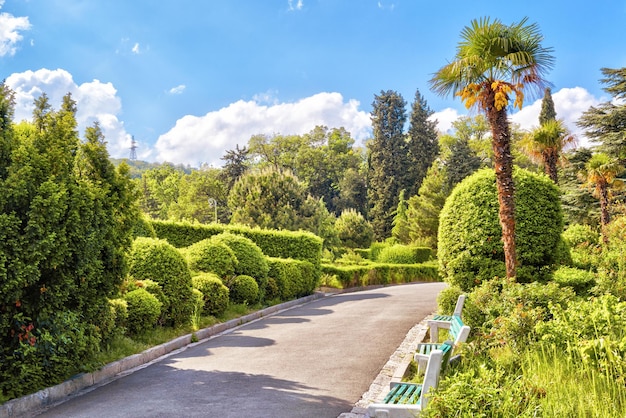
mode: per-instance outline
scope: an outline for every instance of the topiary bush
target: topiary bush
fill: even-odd
[[[466,178],[454,189],[448,198],[441,213],[439,230],[438,257],[441,274],[447,282],[468,291],[483,281],[505,276],[504,254],[498,213],[499,209],[495,180],[495,172],[491,169],[483,169]],[[563,225],[558,187],[546,176],[535,174],[523,169],[515,168],[513,174],[515,186],[516,248],[518,265],[517,282],[548,281],[559,255],[555,250],[558,246]]]
[[[150,279],[158,283],[162,288],[163,292],[169,301],[165,316],[167,325],[179,326],[189,324],[193,310],[191,275],[186,261],[178,250],[163,240],[140,237],[134,241],[130,255],[130,273],[135,279],[142,280]]]
[[[354,209],[347,209],[342,212],[335,222],[335,229],[339,239],[344,247],[351,248],[368,248],[372,243],[374,236],[373,226],[366,220],[362,214]]]
[[[259,288],[257,282],[253,277],[246,275],[239,275],[228,282],[228,287],[230,291],[229,295],[232,302],[236,304],[253,304],[258,300],[259,294]]]
[[[378,262],[382,263],[399,264],[414,264],[415,262],[413,250],[409,247],[405,245],[399,244],[394,245],[383,248],[378,257]]]
[[[225,244],[232,249],[238,261],[235,267],[235,274],[240,275],[247,275],[255,278],[259,287],[264,288],[265,282],[269,269],[265,256],[259,247],[251,240],[242,236],[229,233],[223,233],[212,237],[212,240]]]
[[[143,288],[139,288],[125,294],[124,299],[127,304],[127,329],[129,334],[134,335],[139,334],[154,327],[161,313],[161,302],[152,294]]]
[[[596,282],[594,273],[589,271],[565,266],[560,266],[554,273],[553,280],[562,287],[570,287],[575,291],[577,295],[587,295]]]
[[[215,273],[218,277],[225,278],[232,276],[238,263],[237,257],[234,252],[226,243],[211,239],[205,239],[186,248],[185,255],[189,265],[190,269],[207,273]]]
[[[207,314],[216,316],[222,314],[227,309],[229,302],[229,291],[228,287],[224,285],[221,279],[213,273],[203,273],[192,278],[193,287],[202,293],[204,302],[203,311]]]

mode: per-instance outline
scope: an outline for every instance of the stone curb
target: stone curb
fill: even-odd
[[[81,391],[89,390],[105,384],[122,376],[132,373],[135,369],[144,367],[161,358],[175,353],[202,341],[240,326],[262,318],[327,296],[331,294],[351,292],[364,289],[360,288],[357,289],[345,289],[330,293],[317,292],[312,295],[269,307],[264,309],[232,320],[199,330],[192,334],[188,334],[141,352],[106,365],[96,371],[89,373],[82,373],[72,377],[64,382],[29,395],[8,401],[0,406],[0,418],[10,418],[27,416],[55,404],[61,403]],[[191,344],[194,333],[199,342]]]
[[[362,395],[361,399],[357,401],[351,412],[341,414],[337,418],[369,418],[367,411],[367,407],[373,403],[382,402],[390,387],[391,382],[401,381],[405,374],[419,343],[423,342],[428,330],[427,321],[432,316],[429,316],[413,327],[407,334],[404,340],[395,352],[391,356],[374,381],[370,386],[369,390]]]

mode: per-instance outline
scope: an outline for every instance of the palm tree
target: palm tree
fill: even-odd
[[[569,133],[562,120],[551,119],[534,129],[523,138],[522,146],[526,154],[530,156],[533,160],[543,162],[545,173],[550,177],[555,184],[558,184],[557,165],[561,157],[561,153],[567,145],[575,143],[575,137]]]
[[[537,24],[527,24],[527,18],[508,26],[495,19],[483,18],[479,20],[473,20],[470,25],[463,29],[454,60],[437,71],[430,81],[433,91],[444,96],[451,94],[460,95],[467,108],[476,107],[486,114],[492,133],[492,143],[499,201],[499,215],[502,232],[507,277],[511,279],[515,277],[516,271],[514,197],[514,186],[512,176],[511,134],[507,116],[507,108],[512,95],[516,96],[513,105],[521,109],[524,98],[524,90],[528,88],[536,88],[538,93],[542,92],[545,85],[544,75],[553,65],[552,49],[540,46],[543,39]]]
[[[584,186],[593,188],[593,196],[600,200],[601,214],[600,219],[603,231],[610,221],[609,204],[609,187],[621,185],[621,181],[617,179],[617,175],[625,169],[619,165],[617,160],[604,153],[595,153],[588,161],[585,165],[585,170],[582,174],[584,182]],[[604,241],[608,240],[604,233]]]

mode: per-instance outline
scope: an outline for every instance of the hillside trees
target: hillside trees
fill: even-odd
[[[106,327],[98,327],[109,310],[107,298],[114,294],[127,270],[124,254],[131,244],[131,232],[138,215],[135,192],[124,164],[116,170],[109,160],[103,135],[98,125],[87,128],[84,143],[79,140],[75,119],[76,105],[69,94],[64,97],[60,110],[53,110],[45,93],[36,100],[32,123],[23,122],[13,128],[9,122],[12,117],[12,93],[4,86],[0,89],[3,130],[1,135],[0,202],[0,380],[0,397],[19,394],[21,390],[28,391],[32,385],[55,383],[89,364],[90,354],[97,350],[99,341],[108,337]]]

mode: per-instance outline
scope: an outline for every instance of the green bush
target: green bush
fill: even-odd
[[[216,316],[222,314],[227,309],[229,301],[229,291],[228,287],[224,285],[221,279],[213,273],[203,273],[192,278],[193,287],[202,292],[204,303],[203,311],[207,314]]]
[[[463,292],[460,288],[452,286],[448,286],[440,292],[438,296],[437,295],[438,312],[446,315],[450,315],[454,312],[458,298]]]
[[[562,266],[555,271],[553,280],[561,286],[564,287],[570,287],[575,291],[577,295],[587,295],[596,282],[594,273],[588,271],[570,267]]]
[[[133,238],[140,237],[157,238],[156,233],[149,218],[145,215],[143,215],[138,217],[133,227]]]
[[[115,328],[120,331],[121,334],[125,333],[126,327],[127,327],[128,315],[127,302],[122,298],[110,299],[109,302],[110,306],[114,309],[115,315]]]
[[[343,210],[342,212],[335,222],[335,230],[337,231],[338,237],[344,247],[351,248],[366,248],[370,246],[374,237],[374,232],[370,223],[366,220],[362,214],[353,209]]]
[[[235,267],[235,274],[240,275],[247,275],[255,278],[258,282],[259,286],[263,287],[269,270],[265,256],[259,247],[251,240],[243,236],[230,233],[223,233],[212,237],[213,242],[223,243],[232,249],[238,261]]]
[[[377,257],[377,261],[381,263],[400,264],[409,264],[422,263],[429,260],[432,252],[430,248],[423,247],[409,246],[401,244],[396,244],[382,248]]]
[[[370,245],[369,251],[370,255],[369,259],[373,261],[378,261],[379,254],[380,254],[382,250],[388,246],[389,246],[389,244],[382,242],[375,242]]]
[[[445,204],[440,216],[438,254],[441,272],[447,282],[468,291],[483,281],[505,276],[504,253],[501,239],[502,233],[499,221],[499,207],[495,182],[495,172],[491,169],[483,169],[468,177],[455,187]],[[515,237],[518,265],[517,282],[548,281],[557,261],[558,254],[555,250],[558,246],[563,224],[560,203],[559,190],[548,177],[532,173],[516,167],[513,173],[515,185],[515,210],[516,224]]]
[[[281,292],[276,279],[272,277],[268,277],[264,291],[264,296],[267,301],[281,300]]]
[[[298,260],[267,257],[269,269],[269,276],[275,279],[281,300],[289,300],[294,298],[308,295],[312,293],[318,285],[319,279],[318,269],[309,262]]]
[[[238,261],[234,251],[225,243],[217,241],[214,239],[204,239],[186,248],[185,255],[189,265],[190,269],[207,273],[215,273],[218,277],[225,278],[232,276],[235,272]]]
[[[600,234],[593,229],[589,225],[573,224],[568,226],[562,235],[566,243],[571,247],[576,247],[582,245],[595,245],[599,243]]]
[[[236,304],[254,304],[258,300],[259,294],[259,288],[257,282],[253,277],[246,275],[239,275],[232,279],[228,283],[230,300]]]
[[[186,261],[178,250],[163,240],[140,237],[134,241],[130,257],[130,274],[136,279],[142,280],[149,279],[158,282],[169,302],[166,312],[166,321],[167,325],[179,326],[189,324],[193,310],[191,276]]]
[[[154,328],[161,313],[161,302],[152,294],[142,288],[140,288],[129,292],[124,295],[124,299],[127,303],[127,310],[128,314],[127,323],[127,329],[129,334],[134,335],[139,334],[147,330]]]
[[[371,285],[380,285],[419,282],[434,282],[439,280],[437,265],[433,263],[412,264],[398,265],[378,263],[371,263],[366,265],[343,266],[326,264],[322,266],[322,273],[336,276],[341,283],[342,287],[346,288]]]

